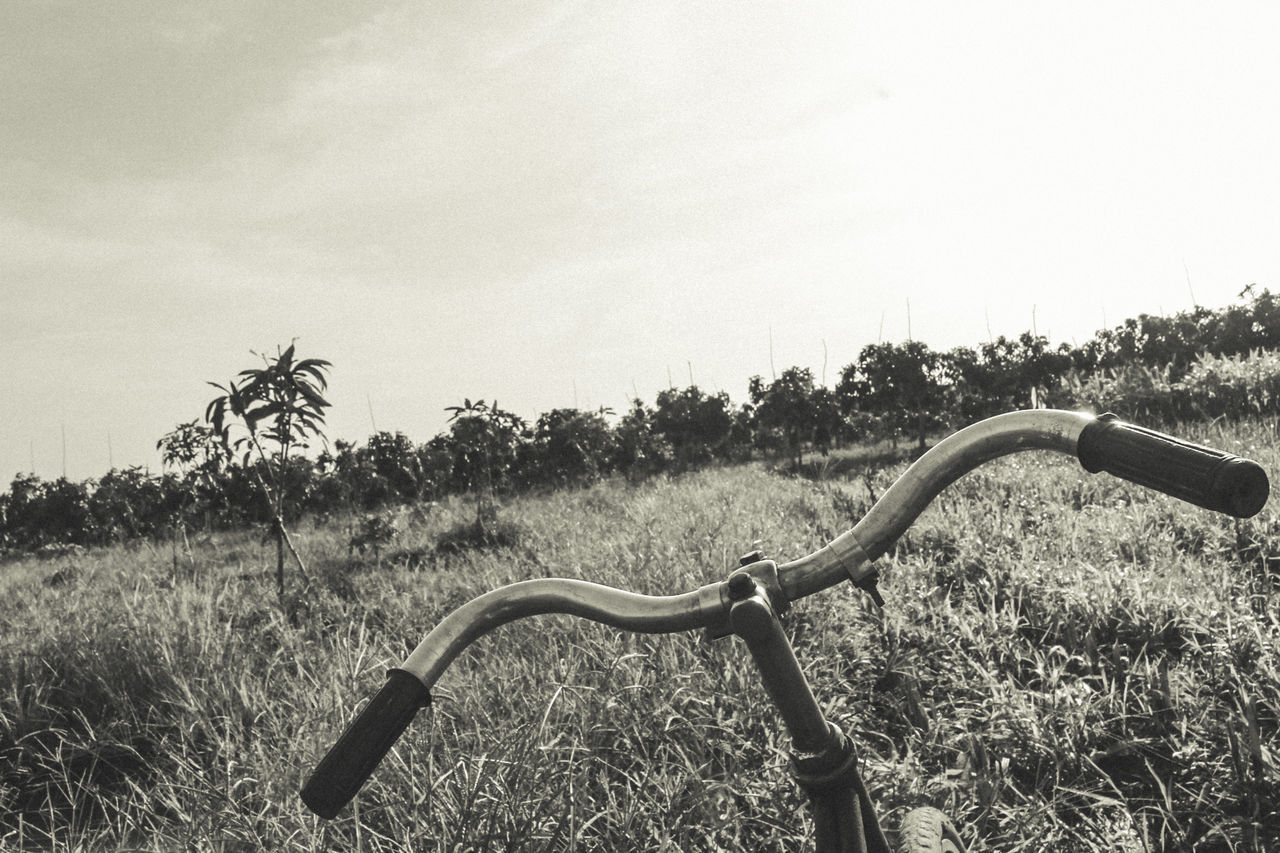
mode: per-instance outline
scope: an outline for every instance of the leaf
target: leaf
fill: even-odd
[[[225,397],[218,397],[213,400],[207,405],[205,413],[205,420],[208,422],[212,421],[215,413],[225,408]]]
[[[299,385],[299,391],[309,404],[313,406],[318,410],[330,405],[316,390],[305,384]]]
[[[327,380],[322,369],[329,366],[329,362],[321,359],[306,359],[295,366],[294,371],[295,375],[305,373],[313,376],[318,383],[321,389],[327,389]]]

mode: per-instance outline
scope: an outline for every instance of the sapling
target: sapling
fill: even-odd
[[[294,360],[295,346],[291,345],[273,360],[263,356],[264,368],[243,370],[227,386],[208,383],[224,393],[209,403],[205,417],[228,451],[242,454],[242,465],[252,473],[268,504],[277,545],[277,586],[279,596],[285,595],[284,550],[288,549],[305,579],[307,570],[285,527],[286,477],[290,456],[307,450],[309,438],[318,437],[323,441],[324,411],[330,405],[321,394],[327,387],[325,372],[332,364],[322,359]],[[245,432],[232,441],[228,414],[237,420]]]
[[[173,528],[173,571],[177,575],[177,538],[180,531],[193,571],[196,565],[187,536],[188,519],[198,504],[201,486],[207,489],[215,487],[229,457],[220,437],[212,428],[191,421],[180,424],[158,441],[156,447],[162,454],[162,462],[165,467],[178,469],[182,476],[174,485],[178,500],[172,511],[170,520]]]

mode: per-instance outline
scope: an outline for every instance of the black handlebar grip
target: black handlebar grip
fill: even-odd
[[[1158,490],[1201,507],[1241,518],[1248,518],[1258,513],[1269,498],[1270,488],[1266,472],[1256,463],[1228,453],[1188,442],[1151,430],[1128,424],[1108,412],[1083,428],[1077,443],[1077,455],[1083,467],[1091,473],[1105,471],[1135,483]]]
[[[416,677],[401,669],[390,669],[388,673],[388,681],[347,728],[337,742],[324,757],[301,790],[301,798],[308,808],[321,817],[331,820],[351,800],[420,709],[430,704],[431,697],[427,687]]]

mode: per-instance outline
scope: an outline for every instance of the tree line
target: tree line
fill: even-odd
[[[614,474],[634,479],[767,455],[802,462],[803,455],[868,440],[912,441],[921,449],[932,431],[952,429],[1001,412],[1034,406],[1113,408],[1130,417],[1183,417],[1273,413],[1279,403],[1280,302],[1268,290],[1248,287],[1236,304],[1220,309],[1196,308],[1169,316],[1141,314],[1080,344],[1051,346],[1046,337],[1027,332],[941,353],[918,341],[867,344],[830,389],[816,381],[810,369],[792,366],[773,378],[751,377],[743,404],[693,385],[660,391],[651,405],[635,398],[624,412],[554,408],[530,422],[490,401],[468,399],[452,408],[446,430],[420,445],[401,432],[377,431],[362,444],[339,439],[306,450],[323,432],[325,360],[294,358],[293,346],[218,388],[204,418],[181,423],[158,441],[165,467],[159,475],[135,466],[81,482],[18,474],[0,497],[0,549],[29,551],[66,545],[94,546],[137,538],[184,535],[187,530],[265,524],[276,533],[282,570],[287,539],[285,524],[304,514],[334,514],[471,494],[482,522],[500,496],[514,491],[583,484]]]

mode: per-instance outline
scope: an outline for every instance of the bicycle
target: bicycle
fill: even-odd
[[[815,552],[781,565],[755,551],[726,579],[677,596],[645,596],[580,580],[549,578],[518,582],[481,595],[447,615],[407,657],[320,762],[300,792],[305,805],[325,819],[334,817],[354,796],[417,713],[431,702],[431,689],[451,662],[472,642],[498,626],[535,614],[564,613],[641,633],[671,633],[702,628],[712,639],[736,635],[744,641],[791,738],[794,778],[809,798],[818,852],[892,853],[860,774],[853,742],[824,716],[778,618],[793,601],[850,580],[882,607],[874,561],[886,553],[942,489],[983,463],[1017,451],[1039,449],[1075,455],[1088,473],[1106,472],[1211,510],[1246,519],[1258,513],[1270,495],[1268,475],[1255,462],[1127,423],[1110,414],[1098,416],[1058,410],[1031,410],[995,416],[952,434],[915,461],[854,527]],[[952,822],[940,810],[923,806],[908,813],[901,826],[896,853],[964,853],[966,847]]]

